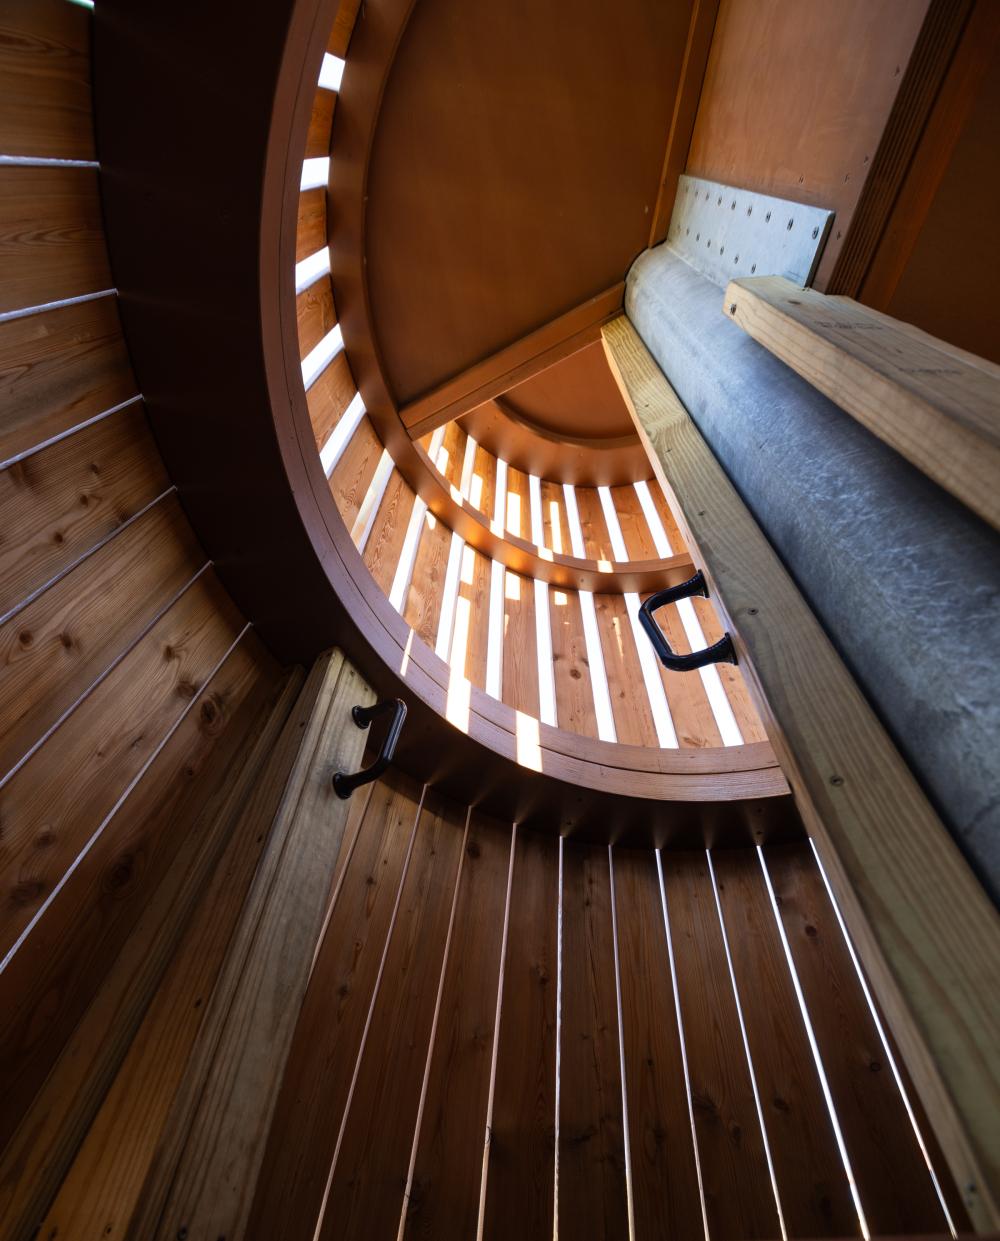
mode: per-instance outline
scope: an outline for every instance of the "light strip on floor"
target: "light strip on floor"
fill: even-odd
[[[646,481],[640,481],[633,484],[638,497],[659,558],[665,559],[675,554],[670,543]]]
[[[465,543],[464,539],[456,533],[452,532],[442,598],[435,652],[442,660],[448,661],[450,653],[456,601],[459,585],[461,564]]]
[[[535,620],[539,701],[539,716],[541,722],[556,727],[557,719],[548,583],[535,578],[534,585]]]
[[[318,188],[322,188],[327,185],[329,178],[330,157],[311,157],[303,160],[300,182],[300,192],[304,192]]]
[[[295,269],[295,279],[296,293],[300,294],[322,277],[330,273],[330,256],[328,247],[325,247],[297,263]]]
[[[339,91],[345,66],[345,60],[329,53],[325,52],[318,81],[318,86],[323,89],[334,91]]]
[[[851,959],[890,1067],[946,1221],[951,1236],[956,1239],[958,1234],[945,1197],[931,1160],[884,1028],[848,931],[813,839],[809,842]]]
[[[743,737],[720,677],[717,666],[709,665],[698,670],[724,746],[742,745]],[[707,643],[691,598],[677,602],[676,608],[690,646],[693,651],[703,649]]]
[[[608,853],[610,896],[617,1013],[624,1145],[628,1223],[630,1241],[635,1241],[635,1219],[631,1151],[624,1041],[624,1030],[621,979],[614,872],[613,849],[609,843]]]
[[[578,594],[581,612],[599,740],[613,742],[617,741],[606,671],[596,615],[594,599],[591,592],[580,590]]]
[[[331,433],[320,453],[321,463],[328,479],[332,473],[366,411],[360,393],[357,392]]]
[[[503,563],[493,560],[491,564],[491,575],[488,626],[486,680],[485,689],[488,694],[498,700],[502,699],[505,569]]]
[[[388,450],[383,450],[374,474],[351,529],[351,536],[359,553],[363,553],[371,532],[380,506],[394,468],[394,462]]]
[[[624,562],[630,559],[623,537],[618,517],[608,486],[599,486],[597,489],[609,535],[613,555],[615,560],[619,562]]]
[[[575,493],[575,489],[571,483],[563,484],[564,499],[573,557],[580,559],[586,559],[586,552]]]
[[[792,955],[762,849],[757,845],[757,853],[782,946],[822,1090],[854,1204],[863,1238],[868,1241],[871,1237],[838,1118],[811,1020]]]
[[[406,532],[389,595],[389,602],[401,615],[411,580],[419,542],[422,533],[427,504],[420,496],[415,496]]]
[[[531,535],[531,540],[539,550],[545,546],[543,517],[539,477],[529,473],[529,496]]]
[[[308,390],[331,362],[344,349],[340,325],[336,324],[305,357],[301,364],[304,387]]]
[[[640,603],[639,594],[627,591],[623,596],[630,622],[659,745],[662,748],[680,748],[659,669],[659,665],[648,637],[642,628],[638,618]]]

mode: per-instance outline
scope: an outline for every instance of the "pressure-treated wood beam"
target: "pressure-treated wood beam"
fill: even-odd
[[[610,364],[696,563],[701,564],[713,597],[735,639],[741,667],[811,834],[816,839],[843,914],[977,1228],[995,1228],[1000,1220],[1000,1071],[995,1050],[1000,1044],[1000,923],[993,907],[809,607],[628,319],[621,317],[604,327],[603,338]]]
[[[1000,367],[970,354],[845,297],[830,297],[776,276],[732,280],[725,293],[725,312],[752,337],[997,530],[1000,525]]]
[[[400,417],[411,437],[416,439],[455,419],[598,340],[601,326],[622,309],[625,286],[622,282],[576,307],[466,370],[400,410]]]

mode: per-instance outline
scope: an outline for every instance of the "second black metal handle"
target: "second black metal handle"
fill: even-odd
[[[407,713],[406,704],[400,699],[388,699],[368,707],[353,706],[352,717],[358,728],[367,728],[375,717],[392,710],[393,715],[378,755],[374,762],[368,767],[351,774],[339,771],[334,774],[332,782],[336,794],[343,799],[349,798],[354,790],[377,779],[388,767],[392,760]]]
[[[639,619],[652,644],[661,663],[670,670],[682,672],[695,670],[713,663],[725,662],[736,664],[737,658],[731,635],[727,633],[717,642],[701,650],[679,655],[671,649],[653,614],[661,607],[694,596],[708,597],[708,589],[700,569],[693,577],[677,586],[665,589],[648,597],[639,609]]]

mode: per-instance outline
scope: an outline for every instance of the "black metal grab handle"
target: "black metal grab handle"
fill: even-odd
[[[659,591],[648,597],[639,609],[639,619],[662,664],[672,671],[684,672],[696,670],[713,663],[725,662],[736,664],[737,658],[731,636],[728,632],[718,641],[704,649],[686,654],[679,654],[671,650],[662,631],[654,618],[653,613],[661,607],[696,595],[708,598],[709,591],[700,569],[693,577],[677,586]]]
[[[332,782],[336,794],[342,799],[348,799],[354,790],[377,779],[388,767],[392,760],[407,713],[406,704],[400,699],[388,699],[369,707],[353,706],[352,717],[358,728],[367,728],[376,716],[392,711],[393,716],[377,758],[370,766],[352,774],[339,771],[334,774]]]

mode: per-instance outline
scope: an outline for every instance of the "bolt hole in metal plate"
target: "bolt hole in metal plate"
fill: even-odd
[[[834,212],[682,174],[679,183],[667,239],[671,249],[710,280],[724,288],[731,279],[753,276],[783,276],[803,287],[811,283],[832,223]]]

